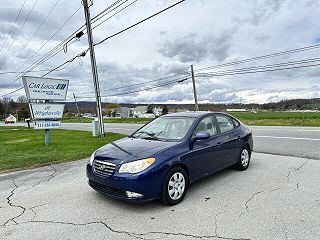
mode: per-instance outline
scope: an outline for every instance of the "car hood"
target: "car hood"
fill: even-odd
[[[150,157],[160,151],[164,150],[179,143],[176,142],[169,142],[150,140],[135,138],[125,138],[113,142],[102,147],[96,151],[95,155],[95,159],[99,160],[103,160],[117,164],[121,164],[125,162],[129,162],[133,160],[136,160]]]

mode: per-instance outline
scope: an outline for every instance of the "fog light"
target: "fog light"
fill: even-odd
[[[127,191],[126,190],[126,194],[128,198],[142,198],[143,196],[143,195],[138,193]]]

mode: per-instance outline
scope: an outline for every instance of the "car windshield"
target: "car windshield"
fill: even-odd
[[[185,117],[161,117],[156,119],[134,133],[131,137],[163,141],[178,141],[184,138],[191,126],[195,120],[195,118]]]

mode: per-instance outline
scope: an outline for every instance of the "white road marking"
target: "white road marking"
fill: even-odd
[[[256,131],[281,131],[285,130],[287,131],[291,130],[295,132],[297,131],[306,132],[320,132],[320,129],[303,129],[289,128],[285,128],[281,129],[281,128],[276,129],[262,128],[251,128],[251,130]]]
[[[306,138],[292,137],[288,137],[272,136],[258,136],[254,135],[254,137],[259,138],[267,138],[282,139],[286,139],[299,140],[303,140],[316,141],[320,141],[320,139],[316,138]]]
[[[135,131],[139,129],[137,128],[133,129],[129,128],[120,128],[108,127],[110,128],[106,127],[107,129],[111,129],[112,131],[112,129],[123,130],[130,130]]]

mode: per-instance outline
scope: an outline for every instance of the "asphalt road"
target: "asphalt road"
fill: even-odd
[[[123,240],[127,239],[166,240],[220,239],[285,240],[304,240],[320,239],[320,192],[319,183],[320,161],[255,153],[254,152],[249,170],[243,172],[229,169],[194,184],[190,187],[186,197],[182,203],[173,207],[163,206],[158,201],[141,204],[132,204],[113,200],[92,190],[87,184],[85,173],[86,160],[0,175],[0,239],[8,240],[21,239],[45,240],[78,239],[91,239],[95,240],[110,239]]]
[[[305,158],[320,159],[320,127],[301,127],[269,126],[250,126],[253,132],[254,140],[254,152],[273,154],[287,156],[292,156]],[[113,132],[125,134],[130,134],[143,125],[141,124],[108,123],[104,125],[107,132]],[[92,127],[92,123],[62,123],[62,128],[65,129],[91,131]],[[14,125],[18,126],[23,125],[27,125],[19,123]],[[0,122],[0,126],[3,126],[4,124]]]
[[[254,140],[254,150],[257,152],[274,154],[288,156],[293,156],[307,158],[320,159],[320,127],[287,127],[279,126],[281,127],[269,126],[250,126],[253,132]],[[115,132],[125,134],[130,134],[143,125],[139,124],[127,124],[115,123],[113,124],[105,124],[106,131],[111,132]],[[61,128],[68,129],[91,131],[92,125],[84,123],[80,124],[70,123],[63,123]]]

